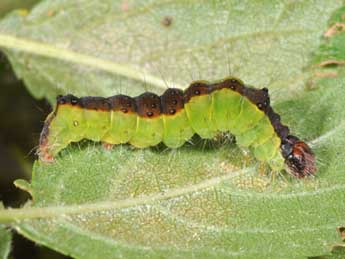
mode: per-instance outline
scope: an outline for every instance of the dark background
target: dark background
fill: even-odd
[[[51,110],[50,106],[46,100],[37,100],[32,97],[26,89],[24,83],[15,76],[7,59],[4,53],[0,52],[0,84],[1,88],[0,103],[0,201],[7,207],[20,207],[31,197],[26,193],[18,189],[14,186],[13,181],[17,179],[23,179],[30,180],[33,161],[36,159],[35,153],[44,119]],[[62,258],[68,258],[49,249],[38,245],[13,232],[12,250],[10,258]]]
[[[13,181],[18,178],[30,180],[33,161],[36,159],[35,152],[39,136],[44,119],[51,109],[47,101],[43,100],[35,100],[26,89],[24,83],[15,76],[7,59],[4,53],[0,51],[0,85],[1,89],[0,100],[0,202],[3,202],[5,207],[20,207],[31,197],[26,193],[18,189],[13,185]],[[24,258],[43,258],[62,259],[66,257],[46,248],[32,242],[12,231],[13,235],[12,249],[10,257],[15,259]],[[0,0],[0,19],[12,10],[17,9],[30,9],[40,0]]]

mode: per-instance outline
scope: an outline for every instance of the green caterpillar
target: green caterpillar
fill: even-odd
[[[206,139],[214,138],[219,132],[231,132],[235,137],[239,146],[251,148],[256,158],[267,163],[274,170],[280,171],[287,165],[288,172],[297,177],[301,178],[316,173],[315,158],[313,153],[306,143],[289,134],[289,128],[281,123],[279,115],[275,113],[270,105],[270,100],[267,88],[259,89],[246,86],[239,80],[235,78],[228,78],[219,82],[209,83],[205,81],[194,81],[185,91],[174,88],[168,88],[161,96],[148,92],[134,98],[123,95],[118,95],[107,98],[99,97],[86,97],[78,98],[72,95],[58,96],[56,108],[47,118],[41,134],[38,153],[42,161],[52,161],[59,151],[66,147],[69,143],[87,139],[94,141],[100,141],[110,144],[128,143],[139,148],[154,146],[162,142],[169,148],[179,148],[195,134]]]

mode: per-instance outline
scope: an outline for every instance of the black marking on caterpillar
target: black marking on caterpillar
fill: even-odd
[[[185,90],[169,88],[161,96],[148,92],[134,98],[123,95],[118,95],[106,98],[100,97],[86,97],[78,98],[72,95],[58,96],[56,108],[46,119],[41,135],[38,153],[42,161],[51,161],[58,152],[69,144],[85,138],[95,141],[102,141],[109,144],[129,143],[140,148],[156,145],[161,142],[172,148],[176,148],[182,145],[195,133],[204,138],[213,138],[217,133],[228,131],[235,135],[239,145],[252,148],[257,159],[268,163],[273,170],[282,170],[286,164],[289,173],[296,177],[301,178],[316,173],[315,156],[308,145],[295,136],[290,135],[289,128],[281,123],[280,116],[270,107],[270,98],[267,88],[258,89],[244,85],[241,81],[235,78],[228,78],[218,82],[210,83],[203,81],[195,81]]]

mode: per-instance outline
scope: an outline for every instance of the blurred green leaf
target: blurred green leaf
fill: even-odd
[[[4,226],[0,225],[0,258],[3,259],[7,259],[9,254],[11,250],[11,244],[12,236],[9,230],[7,230]],[[0,205],[0,213],[2,209],[3,209],[1,203]]]
[[[93,95],[109,96],[118,93],[139,94],[144,90],[152,90],[159,93],[165,89],[166,85],[187,87],[192,80],[201,79],[213,80],[226,77],[230,73],[239,77],[249,84],[264,86],[279,90],[275,97],[289,96],[303,89],[305,80],[310,76],[308,72],[303,70],[307,64],[310,53],[319,47],[320,35],[326,30],[326,23],[332,13],[343,1],[265,1],[186,1],[182,2],[170,1],[74,1],[65,0],[61,1],[44,1],[27,15],[20,12],[15,12],[0,23],[0,47],[4,47],[18,77],[23,78],[31,93],[37,97],[46,97],[53,102],[57,94],[73,93],[80,96]],[[167,16],[172,18],[171,26],[165,26],[161,23]]]
[[[6,14],[10,11],[16,9],[28,9],[30,8],[40,0],[24,0],[26,1],[20,0],[1,0],[0,7],[0,18]]]
[[[134,150],[127,146],[119,146],[110,151],[104,150],[100,145],[88,142],[71,146],[62,152],[55,163],[47,165],[36,162],[31,187],[21,181],[18,185],[30,190],[34,201],[21,209],[0,212],[0,222],[8,222],[18,231],[30,239],[76,258],[161,257],[185,258],[192,257],[297,258],[329,254],[331,245],[340,241],[335,228],[345,222],[345,172],[343,158],[345,154],[345,113],[343,105],[345,70],[337,68],[337,76],[332,78],[313,77],[313,91],[304,91],[305,82],[315,73],[308,67],[311,52],[316,52],[330,15],[343,1],[304,1],[231,2],[213,1],[197,2],[155,1],[144,5],[136,2],[111,3],[91,1],[61,1],[53,3],[45,1],[24,18],[15,13],[0,24],[0,38],[7,39],[6,51],[18,75],[22,77],[35,96],[45,96],[52,100],[56,93],[71,92],[80,95],[112,95],[116,92],[140,93],[145,86],[135,71],[145,69],[151,84],[147,88],[161,91],[162,86],[153,78],[163,78],[176,84],[187,86],[192,79],[217,79],[227,76],[229,63],[233,73],[255,86],[268,85],[273,92],[276,109],[295,134],[307,139],[317,155],[319,170],[317,177],[304,180],[277,177],[274,182],[269,176],[259,176],[256,162],[243,156],[240,150],[232,145],[217,142],[189,144],[178,150],[165,150],[161,148]],[[172,16],[172,24],[167,27],[160,23],[165,16]],[[27,46],[44,48],[40,56],[38,49],[29,50]],[[20,44],[9,47],[11,41]]]

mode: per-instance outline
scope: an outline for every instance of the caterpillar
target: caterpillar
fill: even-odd
[[[268,164],[272,170],[278,171],[285,170],[293,176],[300,178],[316,174],[315,156],[309,146],[297,137],[290,134],[289,128],[281,123],[281,117],[270,107],[270,98],[267,88],[258,89],[247,85],[237,78],[227,78],[223,80],[210,83],[206,81],[195,81],[186,89],[169,88],[160,96],[150,92],[146,92],[134,98],[124,95],[116,95],[108,98],[100,97],[83,97],[79,98],[73,95],[57,96],[57,102],[54,111],[48,115],[41,132],[38,153],[40,159],[47,162],[53,161],[55,156],[70,143],[86,139],[112,144],[128,143],[139,148],[154,146],[162,142],[169,148],[179,148],[195,134],[206,139],[214,138],[219,132],[229,132],[235,136],[238,145],[252,150],[256,159]]]

